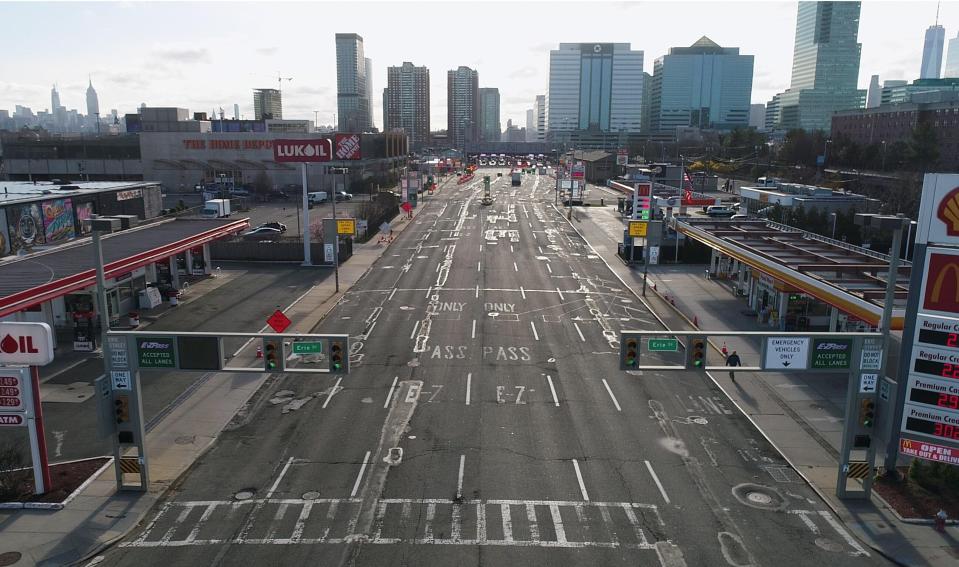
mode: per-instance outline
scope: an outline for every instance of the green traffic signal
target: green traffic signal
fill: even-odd
[[[271,341],[265,344],[265,348],[264,363],[265,369],[269,371],[277,369],[278,365],[277,352],[277,346],[275,342]]]
[[[332,341],[330,345],[330,371],[336,373],[341,372],[344,367],[343,355],[344,356],[342,343],[339,341]]]

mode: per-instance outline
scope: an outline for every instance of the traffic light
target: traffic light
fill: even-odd
[[[639,364],[639,353],[640,341],[638,336],[624,334],[620,344],[620,370],[634,370],[638,368]]]
[[[339,340],[331,340],[329,350],[330,373],[337,374],[349,374],[349,368],[348,353],[346,352],[345,341]]]
[[[116,421],[119,424],[130,422],[129,403],[129,395],[120,395],[115,397],[114,402],[115,405]]]
[[[859,423],[864,427],[870,428],[873,426],[875,418],[875,403],[873,399],[864,399],[860,401]]]
[[[688,365],[695,369],[704,370],[706,363],[706,338],[696,337],[690,341]]]
[[[264,353],[264,370],[270,372],[283,370],[282,359],[282,355],[278,347],[277,341],[271,340],[265,340],[263,349]]]

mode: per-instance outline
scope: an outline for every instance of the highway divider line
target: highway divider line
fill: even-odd
[[[341,375],[331,389],[325,401],[322,405],[322,409],[326,408],[330,402],[332,398],[339,390],[341,381],[343,380]]]
[[[465,455],[461,453],[460,457],[458,475],[456,499],[462,499],[462,493],[463,481],[465,462]]]
[[[287,461],[274,482],[267,492],[266,497],[267,499],[271,498],[277,489],[281,481],[287,472],[294,460],[294,457],[291,456]]]
[[[666,504],[670,504],[670,500],[653,468],[651,464],[648,460],[644,461],[649,473],[660,492]]]
[[[371,451],[368,450],[365,455],[362,465],[358,474],[351,492],[351,498],[355,497],[358,491],[366,469],[368,465],[371,455]]]
[[[617,399],[613,393],[606,379],[602,379],[602,381],[617,410],[621,412],[622,410],[620,405]]]
[[[391,386],[389,390],[388,395],[384,403],[383,408],[387,409],[390,403],[398,381],[398,376],[395,376]]]
[[[547,375],[547,379],[552,395],[554,401],[554,405],[558,407],[559,406],[559,402],[553,382],[550,375]]]
[[[465,404],[470,406],[471,392],[471,378],[472,374],[468,372],[467,378],[466,395]]]
[[[387,299],[387,301],[389,301],[393,299],[393,297],[397,291],[397,289],[398,288],[394,287],[391,292]]]
[[[590,500],[586,489],[579,465],[576,459],[572,459],[572,462],[584,502]]]

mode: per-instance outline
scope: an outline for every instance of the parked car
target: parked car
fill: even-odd
[[[276,228],[261,226],[248,231],[240,236],[245,240],[273,240],[277,239],[282,235],[282,231]]]
[[[733,220],[744,220],[749,218],[750,217],[746,214],[739,214],[739,213],[732,215],[730,218]]]
[[[265,227],[274,229],[278,230],[282,233],[285,233],[287,231],[287,227],[285,224],[275,221],[264,223],[259,225],[252,230],[254,230]]]
[[[353,195],[344,191],[338,191],[335,193],[335,197],[337,201],[351,200],[353,199]]]
[[[731,217],[736,213],[733,209],[726,206],[720,205],[715,205],[707,207],[706,214],[711,217]]]
[[[243,188],[235,188],[229,192],[232,196],[241,197],[249,197],[250,193],[247,189]]]

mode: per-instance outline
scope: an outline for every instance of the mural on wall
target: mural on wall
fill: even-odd
[[[15,205],[7,207],[7,221],[10,240],[10,247],[12,253],[22,249],[46,243],[41,205],[34,203],[21,205]]]
[[[77,229],[82,236],[90,233],[89,224],[85,224],[84,221],[89,220],[94,213],[94,207],[92,202],[88,202],[84,203],[79,203],[75,205],[76,223]]]
[[[9,238],[6,217],[0,213],[0,256],[4,256],[10,253],[10,242]]]
[[[42,202],[41,206],[43,214],[44,231],[44,235],[47,242],[54,242],[75,237],[74,224],[74,218],[72,201],[69,197],[65,199],[56,199]]]

